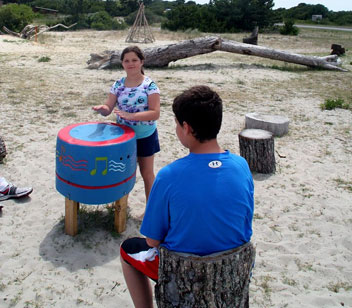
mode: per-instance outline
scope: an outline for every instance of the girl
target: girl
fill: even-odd
[[[104,116],[110,115],[113,110],[117,117],[117,123],[123,124],[133,128],[136,134],[137,144],[137,158],[140,171],[144,184],[146,199],[147,201],[155,177],[154,172],[154,154],[160,151],[156,121],[160,115],[160,91],[156,84],[148,77],[144,75],[143,67],[144,61],[144,56],[141,50],[136,46],[131,46],[124,49],[121,54],[121,61],[127,76],[116,81],[111,88],[109,95],[104,105],[94,106],[92,109]]]

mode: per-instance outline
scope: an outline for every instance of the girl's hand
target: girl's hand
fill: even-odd
[[[92,109],[100,114],[104,116],[108,115],[110,112],[110,111],[107,105],[96,105],[98,106],[93,106]]]
[[[127,120],[134,120],[134,118],[135,114],[133,113],[129,113],[116,108],[114,109],[114,113],[118,115],[121,118]]]

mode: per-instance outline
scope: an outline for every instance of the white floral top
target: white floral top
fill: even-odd
[[[143,81],[138,87],[129,88],[124,85],[125,81],[125,77],[122,78],[116,81],[111,88],[110,92],[117,97],[117,106],[120,110],[131,113],[146,111],[149,109],[148,102],[148,96],[156,93],[161,94],[159,89],[153,80],[146,76]],[[135,130],[137,139],[144,138],[149,136],[155,131],[156,127],[156,121],[136,121],[126,120],[121,118],[117,115],[117,123],[123,124],[133,128]]]

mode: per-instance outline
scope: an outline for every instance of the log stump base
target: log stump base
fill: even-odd
[[[246,159],[250,169],[253,172],[268,174],[270,173],[274,173],[276,169],[275,162],[274,141],[273,134],[269,131],[258,129],[244,129],[239,135],[240,155]]]
[[[158,282],[155,286],[155,297],[158,308],[214,308],[218,307],[235,308],[241,308],[248,307],[250,274],[254,264],[255,256],[255,249],[250,242],[231,250],[207,256],[199,256],[174,252],[168,250],[164,247],[160,247],[159,274]]]

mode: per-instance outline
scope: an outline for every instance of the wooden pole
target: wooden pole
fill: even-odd
[[[115,208],[115,214],[114,221],[115,229],[118,233],[122,233],[126,230],[127,212],[127,206],[128,194],[113,203],[113,207]]]
[[[67,198],[65,198],[65,233],[69,235],[74,236],[78,233],[78,212],[79,202],[71,200]]]

